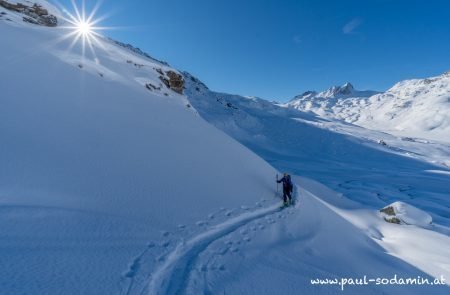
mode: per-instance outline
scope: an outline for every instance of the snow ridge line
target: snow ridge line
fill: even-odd
[[[190,270],[198,256],[198,254],[202,252],[213,242],[233,232],[252,221],[256,220],[281,210],[279,203],[269,207],[240,215],[215,226],[208,230],[196,236],[185,242],[179,244],[168,256],[164,264],[153,272],[151,276],[151,280],[148,286],[148,294],[179,294],[183,292],[186,286]]]

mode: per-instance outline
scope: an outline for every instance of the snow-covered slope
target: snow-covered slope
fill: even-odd
[[[295,178],[298,185],[299,211],[272,231],[272,238],[265,236],[256,237],[259,248],[249,246],[247,251],[239,261],[228,261],[233,267],[233,276],[219,276],[220,280],[213,277],[212,294],[228,290],[223,284],[223,279],[234,294],[243,285],[237,278],[244,277],[247,285],[246,292],[275,293],[279,285],[272,287],[273,279],[281,281],[282,291],[287,294],[301,291],[308,293],[333,292],[333,289],[312,287],[307,278],[348,277],[359,277],[364,272],[389,277],[392,271],[403,277],[415,276],[417,269],[436,277],[443,275],[448,276],[450,233],[450,221],[448,211],[450,148],[446,145],[412,140],[405,140],[386,134],[335,121],[331,121],[259,99],[213,92],[197,79],[185,73],[187,84],[186,94],[192,104],[204,118],[222,130],[240,141],[281,171],[288,171],[301,177]],[[398,200],[425,211],[432,216],[433,224],[425,228],[391,224],[384,221],[377,210]],[[431,288],[392,289],[386,286],[373,289],[346,289],[346,292],[365,293],[430,292],[435,294],[448,291]],[[360,252],[358,238],[361,233],[376,244],[364,244],[363,248],[371,254]],[[391,257],[397,257],[411,265],[399,265]],[[248,269],[242,265],[252,265]],[[283,213],[278,218],[285,218]]]
[[[369,98],[367,102],[367,106],[360,109],[360,117],[354,123],[368,128],[382,130],[398,135],[427,138],[441,141],[450,142],[450,71],[440,76],[424,79],[407,80],[398,83],[386,92]]]
[[[83,57],[81,44],[77,43],[71,48],[72,38],[63,39],[66,30],[23,23],[21,14],[1,8],[5,14],[0,19],[0,213],[0,261],[0,285],[2,294],[115,294],[131,285],[140,262],[141,253],[163,257],[185,233],[198,231],[207,224],[208,216],[224,207],[230,209],[253,204],[262,198],[273,199],[273,177],[275,170],[240,144],[208,124],[189,107],[185,97],[169,89],[159,77],[174,69],[137,54],[106,39],[94,44],[95,55],[88,49]],[[158,264],[146,262],[153,268]]]
[[[400,136],[417,137],[446,142],[450,142],[450,74],[446,73],[440,76],[424,79],[407,80],[398,83],[384,93],[375,94],[368,92],[361,92],[355,91],[347,84],[339,88],[334,87],[327,91],[319,93],[309,92],[294,99],[287,104],[297,109],[305,111],[311,111],[323,117],[343,120],[347,122],[356,124],[370,129],[383,131]],[[342,89],[346,90],[344,95]]]
[[[196,78],[176,70],[129,45],[103,38],[83,55],[81,45],[66,37],[66,30],[22,23],[23,14],[0,9],[0,28],[2,44],[0,48],[0,249],[0,285],[2,294],[334,294],[344,287],[346,294],[448,294],[448,286],[412,286],[370,285],[364,286],[316,285],[310,281],[318,279],[343,279],[410,277],[449,277],[449,169],[445,168],[450,156],[447,146],[411,140],[403,140],[347,124],[332,122],[260,99],[212,92]],[[433,224],[398,225],[385,222],[377,210],[398,200],[432,218]],[[276,170],[272,166],[294,174],[296,205],[281,210],[275,180]],[[379,145],[375,139],[382,139],[387,145]],[[407,214],[409,221],[418,215]]]

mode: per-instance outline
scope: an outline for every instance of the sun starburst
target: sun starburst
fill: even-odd
[[[78,33],[82,34],[83,35],[92,35],[93,33],[93,27],[91,23],[83,21],[81,21],[76,24],[77,25],[77,29]]]
[[[78,43],[81,42],[82,47],[82,57],[84,58],[87,46],[89,48],[93,56],[96,57],[95,51],[94,47],[102,46],[100,40],[102,36],[99,32],[110,28],[98,26],[98,25],[105,17],[95,17],[101,3],[98,1],[89,14],[86,11],[86,6],[84,0],[81,1],[81,7],[78,6],[75,0],[71,0],[73,11],[72,13],[61,5],[60,6],[64,14],[63,18],[65,25],[60,27],[69,31],[64,35],[64,39],[69,38],[74,38],[69,49],[70,49]]]

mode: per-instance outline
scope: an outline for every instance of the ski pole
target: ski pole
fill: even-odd
[[[279,187],[278,178],[278,174],[276,174],[277,188],[276,196],[277,195],[278,197],[279,193],[278,191],[280,190],[278,189]]]

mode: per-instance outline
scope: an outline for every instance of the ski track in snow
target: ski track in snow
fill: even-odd
[[[179,243],[173,251],[169,253],[165,259],[163,264],[157,267],[150,276],[150,281],[144,288],[140,294],[182,294],[186,293],[190,275],[195,266],[199,256],[202,253],[213,243],[228,236],[230,234],[237,231],[251,222],[266,218],[269,224],[275,223],[274,218],[270,217],[283,210],[278,202],[268,207],[261,208],[254,211],[248,211],[250,208],[244,208],[244,213],[235,217],[228,219],[221,223],[213,226],[205,231],[193,236],[189,240]],[[243,241],[249,242],[252,240],[248,236],[244,235]],[[130,286],[125,294],[132,294]],[[224,214],[227,218],[231,215]],[[241,233],[246,230],[242,228]],[[293,196],[294,200],[298,196]],[[235,252],[231,248],[230,252]],[[142,257],[145,253],[139,256]]]

